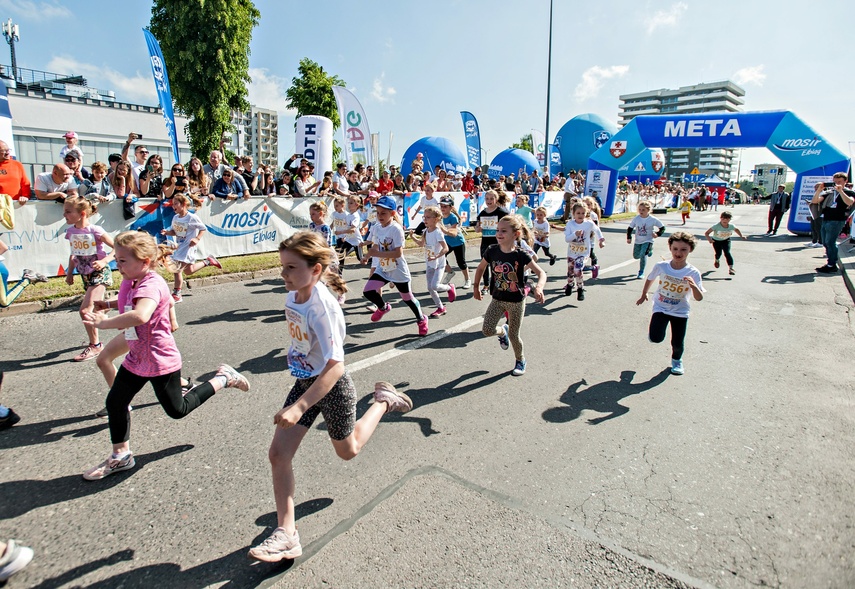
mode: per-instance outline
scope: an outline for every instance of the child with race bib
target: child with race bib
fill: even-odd
[[[332,248],[333,246],[333,234],[331,228],[326,223],[325,219],[327,211],[327,205],[322,201],[318,201],[309,206],[310,218],[309,231],[319,234],[326,243]],[[339,262],[337,253],[322,279],[323,283],[334,292],[340,305],[345,304],[348,289],[340,274]]]
[[[115,302],[98,301],[93,312],[87,313],[83,321],[94,328],[122,330],[129,351],[118,371],[106,400],[111,441],[113,445],[112,454],[102,463],[86,471],[82,477],[87,480],[98,480],[115,473],[131,469],[136,465],[129,446],[130,422],[129,405],[134,396],[150,381],[159,402],[169,416],[174,419],[183,418],[223,388],[238,388],[243,391],[250,390],[250,384],[244,377],[228,365],[221,365],[212,379],[182,394],[181,375],[182,360],[172,334],[173,327],[170,317],[170,309],[173,303],[167,282],[153,269],[159,258],[158,247],[151,235],[142,232],[128,231],[117,235],[115,253],[117,267],[127,285]],[[120,315],[108,318],[105,312],[111,308],[119,309]]]
[[[345,320],[340,307],[320,280],[333,258],[333,253],[319,235],[308,232],[298,232],[281,243],[279,249],[283,280],[288,291],[286,302],[286,317],[291,338],[288,361],[291,373],[296,379],[283,407],[273,418],[276,427],[268,454],[271,466],[278,525],[271,535],[260,544],[249,550],[249,557],[271,563],[296,558],[303,553],[295,523],[295,481],[292,463],[301,442],[319,414],[323,415],[332,444],[337,455],[346,461],[354,458],[368,441],[383,416],[391,411],[406,412],[412,410],[412,401],[387,382],[375,383],[374,402],[360,419],[356,420],[356,388],[344,364],[343,342],[346,334]]]
[[[334,231],[336,236],[342,239],[342,254],[340,266],[343,269],[345,259],[350,251],[355,251],[358,261],[362,262],[364,258],[362,249],[363,239],[360,229],[362,222],[360,213],[362,208],[362,201],[361,197],[357,195],[347,197],[347,208],[348,212],[345,218],[344,224]]]
[[[573,218],[569,219],[565,227],[565,239],[568,244],[567,257],[567,282],[564,288],[565,296],[571,296],[574,286],[574,279],[577,292],[577,300],[582,302],[585,298],[585,293],[583,273],[586,258],[590,255],[592,247],[592,235],[596,236],[600,248],[604,247],[605,239],[598,226],[590,220],[585,218],[588,211],[586,205],[580,202],[573,205],[571,210]]]
[[[83,197],[68,197],[63,204],[63,214],[66,221],[70,226],[64,235],[71,245],[71,253],[66,270],[66,284],[73,285],[75,268],[80,275],[86,291],[79,310],[81,319],[92,312],[96,301],[103,301],[107,287],[112,286],[112,271],[109,265],[114,253],[108,255],[104,249],[104,245],[113,248],[113,239],[102,227],[90,223],[90,217],[97,212],[97,205]],[[96,357],[103,347],[99,337],[98,329],[83,322],[90,342],[82,352],[72,359],[78,362]]]
[[[649,200],[642,200],[637,204],[638,215],[630,223],[627,229],[627,244],[632,243],[632,234],[635,230],[635,244],[633,248],[633,258],[639,260],[639,270],[637,274],[637,279],[643,279],[647,258],[653,255],[653,244],[654,238],[661,237],[665,231],[665,226],[660,220],[651,215],[652,206]]]
[[[371,259],[377,259],[377,264],[362,292],[367,300],[378,308],[371,314],[371,322],[378,322],[392,307],[382,299],[381,288],[391,282],[400,293],[402,299],[416,317],[419,336],[428,335],[428,318],[422,313],[420,305],[411,292],[411,277],[408,265],[403,255],[404,231],[396,216],[396,203],[392,197],[385,196],[378,199],[376,205],[378,224],[372,229],[372,244],[363,263],[367,263]]]
[[[533,250],[536,254],[541,248],[548,258],[550,266],[555,264],[557,257],[550,252],[550,230],[551,226],[547,220],[547,208],[540,206],[534,210],[535,218],[533,223],[534,243]]]
[[[475,273],[473,295],[476,300],[482,300],[483,296],[478,287],[489,266],[493,269],[487,286],[492,298],[483,319],[482,332],[485,336],[498,336],[500,348],[507,351],[509,343],[513,346],[516,360],[512,375],[519,376],[525,374],[527,363],[524,355],[523,342],[520,337],[520,330],[525,310],[525,270],[529,268],[537,277],[537,282],[533,291],[535,300],[540,303],[544,302],[543,289],[547,276],[529,254],[519,247],[518,243],[523,234],[524,222],[519,215],[508,215],[499,220],[496,227],[496,243],[488,247]],[[507,318],[507,323],[497,329],[498,322],[504,314]]]
[[[697,242],[695,236],[683,231],[677,231],[667,239],[672,257],[671,261],[662,261],[655,264],[644,284],[642,293],[636,304],[640,305],[648,300],[648,293],[655,279],[659,278],[659,284],[653,300],[653,313],[649,327],[649,340],[654,343],[661,343],[665,338],[667,326],[671,325],[671,373],[677,375],[685,374],[682,359],[684,343],[690,309],[689,294],[697,301],[702,301],[704,291],[700,272],[687,262],[688,254],[694,250]]]
[[[478,214],[476,218],[476,229],[481,235],[480,252],[482,259],[488,247],[497,243],[496,236],[496,231],[499,220],[510,213],[499,201],[499,194],[494,190],[488,190],[485,194],[484,198],[485,206]],[[481,296],[485,295],[490,281],[490,266],[485,267],[484,285],[482,289]],[[507,196],[503,192],[504,204],[507,204]]]
[[[190,198],[182,193],[176,193],[172,199],[172,207],[175,213],[169,230],[163,229],[160,234],[176,237],[177,247],[171,257],[177,267],[174,273],[174,285],[172,293],[173,300],[177,303],[182,302],[183,275],[191,275],[203,268],[211,266],[221,269],[221,264],[215,257],[209,256],[197,262],[197,246],[206,230],[206,226],[199,217],[189,211]]]
[[[714,267],[719,269],[720,263],[720,259],[723,253],[729,269],[729,275],[735,275],[734,262],[730,251],[731,243],[730,238],[733,233],[735,233],[744,240],[747,239],[738,228],[731,223],[732,215],[730,212],[726,211],[720,215],[720,221],[706,231],[704,235],[713,246],[715,254]]]
[[[447,260],[447,256],[453,253],[458,267],[462,272],[464,280],[462,288],[471,288],[471,281],[466,260],[466,243],[458,214],[454,210],[454,200],[449,196],[440,198],[440,209],[442,216],[442,222],[439,228],[443,233],[448,249],[446,256],[445,272],[441,281],[449,284],[455,273]]]
[[[447,292],[449,303],[456,301],[456,290],[454,284],[442,284],[441,281],[446,262],[445,257],[449,250],[443,234],[439,227],[441,220],[441,211],[438,207],[428,206],[423,213],[423,217],[426,227],[422,238],[414,235],[413,239],[417,245],[424,247],[426,262],[426,278],[428,290],[437,309],[427,317],[434,319],[446,314],[447,310],[440,299],[440,293]]]

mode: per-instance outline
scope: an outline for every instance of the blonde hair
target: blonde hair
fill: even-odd
[[[541,212],[545,215],[548,215],[548,211],[545,206],[539,206],[534,209],[535,214],[536,213]]]
[[[532,232],[525,222],[521,215],[511,214],[503,217],[499,220],[499,224],[503,222],[510,226],[511,230],[516,234],[519,233],[519,237],[515,238],[521,241],[525,241],[530,246],[532,246],[534,242]]]
[[[645,208],[648,210],[652,210],[652,203],[648,200],[645,199],[638,202],[637,207],[638,209]]]
[[[433,206],[427,206],[423,211],[423,216],[429,215],[434,218],[441,219],[442,215],[441,211],[439,207]]]
[[[64,202],[71,205],[78,214],[84,214],[88,217],[92,216],[93,214],[97,212],[97,204],[81,196],[73,196],[67,198]]]
[[[337,273],[329,271],[330,267],[338,259],[335,251],[331,249],[325,240],[319,233],[308,231],[300,231],[283,240],[279,246],[279,252],[289,251],[305,261],[310,268],[319,263],[322,267],[321,278],[331,289],[341,294],[347,292],[348,288],[345,282]]]
[[[319,201],[310,205],[309,210],[319,210],[322,215],[326,215],[328,208],[325,202]]]
[[[148,233],[143,231],[125,231],[117,235],[114,240],[114,245],[128,250],[134,258],[140,261],[147,260],[154,266],[161,262],[162,253],[155,241],[154,237]]]

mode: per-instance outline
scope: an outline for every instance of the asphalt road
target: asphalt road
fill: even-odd
[[[76,312],[64,311],[0,319],[5,384],[0,399],[23,416],[21,424],[0,433],[0,536],[15,537],[36,550],[35,560],[9,587],[499,587],[685,587],[852,587],[855,583],[853,380],[845,359],[852,349],[851,300],[840,276],[816,276],[822,250],[805,249],[800,237],[764,238],[766,207],[736,207],[734,223],[752,238],[734,243],[737,275],[712,269],[712,248],[703,241],[689,259],[704,273],[705,300],[694,304],[686,342],[684,377],[668,375],[669,347],[646,341],[651,306],[635,307],[642,286],[621,224],[606,225],[607,247],[600,251],[602,271],[582,303],[562,295],[563,259],[550,269],[546,305],[529,304],[522,330],[529,367],[523,378],[510,376],[514,355],[480,333],[480,315],[486,307],[465,290],[446,316],[431,322],[431,336],[418,339],[411,313],[397,300],[383,322],[374,325],[356,293],[345,306],[348,323],[347,364],[361,393],[360,414],[377,379],[399,383],[417,405],[410,414],[386,418],[360,456],[348,463],[337,459],[321,424],[308,434],[296,459],[298,525],[306,553],[292,564],[275,566],[252,564],[244,554],[276,525],[267,455],[273,418],[292,383],[283,359],[289,342],[282,317],[285,291],[276,278],[196,289],[177,307],[182,328],[176,335],[189,375],[202,380],[224,360],[248,375],[254,388],[248,393],[223,391],[181,422],[168,419],[148,388],[135,399],[131,443],[139,466],[99,482],[82,481],[81,472],[104,459],[110,449],[106,422],[92,415],[103,403],[105,384],[94,362],[72,363],[85,337]],[[686,228],[699,235],[717,220],[718,213],[694,213]],[[422,264],[411,259],[418,298],[428,307]],[[359,292],[366,270],[349,264],[344,275]],[[667,254],[665,240],[657,241],[653,261]]]

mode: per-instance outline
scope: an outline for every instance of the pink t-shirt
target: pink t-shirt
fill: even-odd
[[[182,360],[172,334],[170,318],[171,295],[166,281],[155,272],[150,272],[134,285],[128,280],[124,280],[118,293],[118,304],[121,312],[128,312],[139,299],[146,298],[156,302],[156,309],[147,323],[125,330],[125,336],[130,351],[121,365],[138,376],[148,377],[164,375],[180,370],[182,366]]]
[[[104,259],[106,256],[101,239],[105,233],[104,229],[96,225],[92,225],[82,228],[76,228],[73,225],[67,229],[65,237],[70,242],[71,252],[77,263],[76,266],[79,273],[85,275],[91,274],[94,270],[91,265],[97,260]]]

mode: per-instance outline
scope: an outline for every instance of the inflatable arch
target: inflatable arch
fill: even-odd
[[[604,145],[591,155],[588,165],[586,193],[596,189],[605,203],[604,215],[609,216],[614,209],[618,170],[649,147],[674,148],[732,148],[765,147],[797,174],[787,228],[793,233],[806,233],[810,231],[808,204],[817,182],[830,181],[834,172],[849,172],[850,162],[846,156],[789,111],[738,113],[707,113],[687,115],[642,115],[633,119]]]

